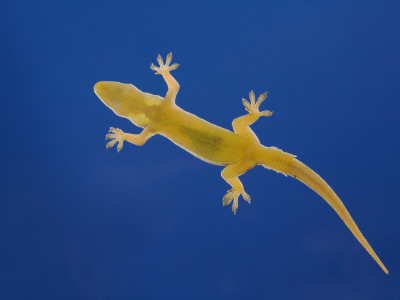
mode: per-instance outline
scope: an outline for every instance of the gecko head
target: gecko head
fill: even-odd
[[[163,99],[162,97],[142,92],[133,85],[109,81],[102,81],[95,84],[94,89],[96,94],[104,104],[110,108],[117,115],[128,119],[136,125],[140,127],[145,127],[149,122],[149,115],[154,114],[155,107],[161,104]]]
[[[131,84],[126,84],[117,82],[109,81],[103,81],[97,82],[94,86],[94,91],[95,93],[105,105],[109,107],[113,112],[122,117],[128,118],[131,113],[143,113],[143,102],[140,97],[138,97],[140,91],[136,87]]]
[[[94,87],[94,91],[103,103],[111,109],[118,115],[122,112],[124,104],[126,101],[128,93],[127,90],[128,89],[127,85],[122,83],[109,81],[102,81],[96,83]]]

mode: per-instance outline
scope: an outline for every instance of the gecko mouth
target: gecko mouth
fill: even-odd
[[[103,91],[107,89],[107,86],[104,81],[103,83],[101,80],[101,82],[97,82],[94,86],[94,92],[95,92],[97,96],[101,96],[99,94]]]
[[[114,106],[118,103],[117,99],[115,99],[115,93],[111,93],[112,91],[109,86],[109,82],[105,81],[100,81],[102,82],[97,82],[94,86],[94,92],[103,103],[108,106],[110,105]]]

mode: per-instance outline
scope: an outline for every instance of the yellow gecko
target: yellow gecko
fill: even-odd
[[[251,199],[244,189],[239,176],[257,165],[294,177],[305,184],[321,196],[336,212],[357,239],[387,275],[388,271],[364,237],[360,231],[342,202],[328,184],[317,174],[308,167],[296,159],[294,155],[285,152],[275,147],[266,147],[260,144],[259,140],[249,126],[263,116],[271,116],[273,112],[267,110],[259,111],[259,106],[267,98],[267,93],[260,95],[256,102],[254,91],[249,94],[250,102],[243,98],[242,101],[248,114],[233,120],[233,132],[210,123],[182,109],[175,104],[175,99],[181,86],[169,72],[178,68],[178,64],[170,65],[172,58],[172,53],[168,53],[165,64],[159,54],[157,58],[160,67],[151,64],[150,68],[163,76],[168,88],[165,97],[149,94],[141,91],[131,84],[107,81],[102,81],[95,84],[94,91],[104,104],[110,108],[116,115],[129,119],[134,125],[145,129],[139,134],[124,133],[122,130],[111,127],[105,139],[112,139],[106,144],[107,149],[118,143],[117,148],[118,152],[122,149],[124,140],[139,146],[144,144],[149,138],[157,134],[162,135],[193,155],[202,160],[212,164],[225,166],[221,173],[222,178],[232,187],[222,199],[224,206],[232,203],[232,209],[235,214],[238,208],[238,199],[240,195],[249,203]]]

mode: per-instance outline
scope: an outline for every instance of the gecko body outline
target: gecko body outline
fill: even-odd
[[[262,145],[250,126],[262,116],[269,117],[274,113],[268,110],[260,111],[259,106],[267,99],[267,93],[261,94],[257,100],[253,91],[249,92],[249,101],[243,97],[242,102],[248,114],[234,119],[232,123],[233,132],[208,122],[180,108],[175,102],[180,86],[170,72],[178,68],[178,64],[170,65],[172,58],[172,53],[168,53],[165,64],[160,54],[157,58],[160,67],[151,64],[150,68],[163,77],[168,87],[165,97],[150,94],[141,91],[133,85],[110,81],[100,81],[95,84],[94,91],[103,103],[119,116],[129,119],[135,125],[144,129],[140,134],[126,133],[119,129],[111,127],[105,138],[111,140],[106,144],[107,149],[117,144],[118,153],[122,148],[124,141],[140,146],[153,136],[158,134],[167,138],[177,145],[203,161],[217,165],[225,166],[221,173],[222,178],[232,187],[222,199],[224,207],[232,203],[232,209],[235,215],[238,208],[238,200],[240,196],[250,204],[251,199],[244,189],[239,176],[258,165],[292,177],[302,182],[322,197],[335,211],[356,238],[387,275],[389,272],[362,234],[341,200],[327,183],[315,172],[297,159],[295,155],[287,153],[275,147],[267,147]]]

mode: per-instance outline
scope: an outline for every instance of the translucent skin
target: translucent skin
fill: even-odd
[[[259,106],[266,98],[266,93],[261,95],[256,102],[254,92],[249,93],[250,102],[243,98],[243,103],[248,114],[233,120],[233,132],[210,123],[182,109],[175,104],[175,99],[179,89],[179,83],[171,76],[170,72],[179,66],[176,64],[169,66],[172,59],[171,52],[167,57],[165,65],[160,55],[157,59],[160,66],[151,65],[151,69],[162,75],[168,87],[168,92],[164,98],[143,92],[132,85],[117,82],[103,81],[95,84],[94,89],[96,94],[106,106],[119,116],[127,118],[138,127],[145,128],[140,134],[123,133],[120,129],[111,128],[105,139],[112,139],[107,145],[107,149],[118,143],[118,151],[122,150],[123,142],[127,141],[136,145],[142,145],[151,137],[157,134],[164,136],[180,147],[202,160],[213,164],[225,166],[221,174],[222,178],[233,187],[223,198],[223,206],[232,203],[232,209],[235,214],[238,208],[238,199],[240,195],[250,204],[250,196],[245,192],[239,176],[255,166],[259,165],[293,177],[304,183],[322,197],[336,212],[357,239],[379,265],[387,275],[388,271],[363,236],[347,210],[339,198],[325,181],[317,174],[290,154],[274,147],[266,147],[261,145],[257,137],[250,127],[259,117],[273,115],[270,111],[259,111]]]

